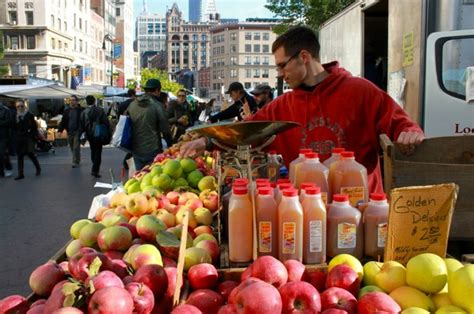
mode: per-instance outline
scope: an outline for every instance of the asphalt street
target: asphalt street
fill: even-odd
[[[113,170],[116,180],[120,180],[120,171],[123,157],[125,153],[115,148],[105,147],[103,151],[101,170],[102,178],[97,179],[91,176],[90,149],[86,147],[81,148],[81,165],[77,168],[72,168],[71,155],[68,147],[56,147],[56,154],[50,152],[37,154],[42,168],[42,175],[35,178],[34,167],[29,159],[25,157],[25,179],[17,181],[12,180],[16,173],[16,156],[11,159],[14,164],[15,170],[12,177],[6,178],[0,178],[0,299],[12,294],[29,295],[31,291],[28,284],[28,280],[31,273],[35,268],[45,262],[64,246],[69,239],[69,227],[75,221],[87,216],[93,197],[102,193],[107,193],[109,189],[93,188],[96,182],[112,183],[109,169]]]

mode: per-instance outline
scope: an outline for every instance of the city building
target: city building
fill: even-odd
[[[201,68],[198,72],[198,74],[196,80],[196,87],[197,85],[196,93],[199,97],[208,98],[211,85],[210,84],[210,75],[211,71],[210,67],[204,67],[206,68]]]
[[[118,74],[117,82],[116,86],[121,87],[126,87],[129,80],[135,79],[134,71],[133,46],[133,27],[132,23],[133,19],[133,0],[115,0],[115,15],[116,19],[114,55],[114,64],[116,68],[115,72]]]
[[[188,17],[189,22],[193,23],[197,23],[201,22],[202,8],[202,0],[188,0],[188,8],[189,12]]]
[[[207,0],[206,5],[206,9],[205,7],[203,21],[206,22],[216,22],[220,19],[220,15],[217,11],[215,0]]]
[[[166,23],[166,19],[155,13],[151,13],[147,11],[146,1],[144,1],[143,10],[138,16],[136,22],[136,34],[137,48],[140,58],[140,64],[141,68],[149,67],[149,60],[158,53],[166,51],[166,35],[167,28]]]
[[[211,72],[209,98],[216,98],[218,101],[222,99],[222,92],[231,82],[238,81],[242,83],[246,89],[250,89],[259,84],[267,84],[272,87],[276,88],[277,84],[276,78],[277,74],[273,56],[272,57],[271,46],[276,38],[276,34],[272,31],[273,23],[253,23],[241,22],[243,23],[218,25],[210,29],[211,43],[211,55],[210,60]]]

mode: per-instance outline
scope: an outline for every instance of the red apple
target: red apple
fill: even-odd
[[[124,285],[120,277],[115,274],[114,272],[106,270],[104,270],[94,276],[89,278],[85,281],[85,285],[91,288],[91,290],[93,286],[93,291],[95,291],[108,287],[119,287],[123,288],[125,286]],[[92,286],[91,284],[92,281]]]
[[[36,306],[40,305],[44,305],[46,303],[47,299],[39,299],[37,300],[30,305],[30,309]]]
[[[288,280],[288,272],[284,264],[275,258],[271,256],[261,256],[256,259],[252,265],[251,270],[251,276],[258,278],[276,287],[277,289],[284,285]]]
[[[125,288],[131,295],[134,303],[134,308],[133,312],[137,314],[147,314],[151,312],[154,306],[155,300],[153,293],[149,287],[142,283],[132,282],[127,284]]]
[[[212,236],[212,228],[209,226],[202,225],[195,228],[193,230],[196,235],[197,236],[204,233],[211,234]]]
[[[201,310],[195,306],[188,304],[184,304],[176,307],[171,313],[172,314],[203,314]]]
[[[384,313],[391,314],[400,313],[401,309],[399,305],[388,295],[382,292],[369,292],[362,297],[359,301],[357,308],[358,313],[361,314]]]
[[[105,228],[101,230],[98,236],[97,241],[99,248],[103,251],[113,250],[120,251],[124,251],[128,249],[132,244],[132,234],[130,230],[126,227],[122,226],[111,226]]]
[[[75,278],[79,280],[84,281],[90,276],[90,268],[91,264],[96,262],[96,261],[100,260],[101,265],[98,271],[106,270],[110,269],[111,262],[109,258],[103,254],[95,252],[97,253],[89,253],[84,255],[77,263],[75,271],[75,275],[71,273]]]
[[[222,306],[217,313],[218,314],[238,314],[238,310],[236,305],[232,304],[229,304]]]
[[[152,314],[166,314],[170,313],[173,307],[173,298],[172,296],[168,296],[165,294],[162,298],[157,301],[155,299],[155,305],[151,313]]]
[[[64,285],[70,282],[67,280],[63,280],[54,286],[53,290],[52,290],[51,294],[44,305],[44,313],[52,313],[53,311],[63,307],[64,299],[65,301],[65,296],[62,290]]]
[[[217,313],[219,309],[224,303],[224,298],[218,293],[212,290],[208,289],[199,289],[192,292],[187,299],[186,304],[193,305],[195,306],[205,314],[213,314]]]
[[[122,260],[124,253],[119,251],[113,250],[109,250],[111,251],[104,251],[103,254],[109,258],[111,260]],[[131,241],[130,242],[131,244]]]
[[[323,311],[330,308],[334,308],[344,310],[349,314],[353,314],[357,313],[357,301],[355,297],[349,292],[341,288],[336,287],[332,287],[322,292],[320,296],[322,309]]]
[[[177,267],[177,263],[173,259],[166,257],[164,257],[162,258],[163,262],[163,266],[164,268],[169,267]]]
[[[199,199],[195,199],[195,198],[193,199],[188,199],[184,205],[189,208],[193,210],[197,209],[198,208],[203,207],[203,202]]]
[[[163,221],[152,215],[142,215],[138,220],[136,226],[138,235],[144,240],[148,242],[156,242],[156,236],[159,231],[163,231],[167,229],[167,228]]]
[[[239,283],[235,281],[228,280],[219,284],[217,288],[217,292],[219,292],[224,298],[227,302],[229,296],[233,289],[237,287],[239,284]]]
[[[249,278],[241,282],[238,286],[233,289],[229,295],[228,299],[228,303],[235,304],[236,304],[236,298],[237,296],[241,291],[242,290],[248,286],[253,285],[253,284],[258,282],[262,282],[262,280],[253,277],[249,277]]]
[[[125,286],[130,283],[135,281],[133,281],[133,277],[132,275],[128,275],[122,278],[122,282],[123,282]]]
[[[132,297],[128,291],[123,288],[117,287],[106,287],[95,292],[92,296],[88,304],[88,313],[91,314],[107,313],[122,314],[129,314],[133,312],[134,306],[134,302]]]
[[[47,313],[44,311],[45,305],[46,304],[41,304],[34,307],[30,307],[30,309],[25,313],[28,314],[42,314]],[[2,311],[1,313],[3,313]]]
[[[229,297],[229,304],[235,304],[238,309],[242,311],[242,313],[281,313],[282,309],[282,301],[278,291],[274,286],[255,278],[250,278],[243,282],[237,287],[234,289]],[[239,289],[240,286],[244,286],[243,287]]]
[[[24,297],[20,295],[10,295],[0,300],[0,313],[10,314],[21,313],[25,313],[28,311],[29,307],[28,300]]]
[[[54,262],[48,262],[36,268],[31,274],[29,280],[29,284],[33,292],[38,295],[48,297],[52,290],[57,283],[65,279],[65,273],[63,269],[59,265]]]
[[[175,267],[165,267],[164,269],[166,273],[168,281],[167,289],[165,293],[165,296],[172,297],[174,296],[174,292],[176,287],[177,281],[177,268]]]
[[[122,279],[127,276],[129,275],[129,270],[128,270],[131,266],[127,263],[125,261],[116,259],[117,260],[111,260],[110,269],[110,271],[114,272],[116,275]]]
[[[212,212],[215,212],[218,208],[218,203],[219,205],[218,198],[218,194],[216,191],[212,191],[209,189],[202,191],[199,196],[199,197],[202,202],[204,207],[208,209]]]
[[[326,289],[326,282],[327,274],[325,271],[319,270],[309,270],[307,269],[303,275],[303,276],[302,280],[307,282],[313,285],[320,293]]]
[[[216,241],[212,240],[200,240],[194,247],[201,248],[207,251],[211,257],[213,263],[217,263],[220,257],[220,250],[219,245]]]
[[[69,263],[66,259],[66,261],[63,261],[58,264],[62,269],[64,271],[65,275],[69,275],[69,269],[68,267]]]
[[[188,271],[188,280],[191,288],[195,290],[200,289],[212,289],[216,284],[218,279],[218,275],[217,270],[212,264],[206,263],[200,263],[202,264],[193,265]]]
[[[81,314],[85,313],[81,310],[75,307],[65,307],[58,309],[53,312],[52,314]]]
[[[171,191],[166,194],[166,198],[170,201],[171,204],[177,205],[178,203],[178,198],[179,200],[180,193],[176,191]],[[165,207],[161,207],[159,208],[163,208]]]
[[[332,308],[330,308],[325,310],[321,313],[324,314],[348,314],[348,312],[344,310],[340,309]]]
[[[145,265],[139,268],[133,276],[133,280],[136,282],[144,283],[152,290],[155,297],[155,300],[161,298],[165,293],[167,289],[168,285],[168,278],[166,273],[162,266],[154,264],[148,264],[150,265]]]
[[[130,257],[130,264],[132,265],[133,269],[137,270],[145,265],[163,265],[162,257],[160,252],[156,246],[152,244],[142,244],[134,249]]]
[[[306,268],[305,267],[300,261],[292,259],[284,261],[284,264],[288,272],[288,282],[290,282],[301,281],[304,274]]]
[[[283,314],[309,314],[313,314],[320,313],[321,309],[321,303],[320,296],[318,292],[315,287],[308,283],[303,281],[297,281],[293,282],[289,282],[279,288],[280,295],[282,300]]]
[[[326,288],[337,287],[344,289],[350,292],[356,297],[360,288],[360,279],[358,275],[352,268],[347,265],[343,264],[339,264],[332,268],[327,277],[326,282]]]
[[[253,264],[250,265],[242,272],[240,280],[242,281],[240,282],[242,282],[252,277],[252,270]]]
[[[122,226],[128,228],[132,235],[133,240],[134,239],[138,237],[138,234],[136,229],[136,225],[130,223],[126,223],[122,222],[121,224],[120,222],[118,226]]]

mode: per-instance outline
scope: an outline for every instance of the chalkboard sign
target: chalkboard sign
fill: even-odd
[[[410,258],[419,254],[427,252],[433,253],[443,257],[446,255],[447,245],[450,228],[451,219],[458,193],[458,186],[453,183],[437,185],[408,187],[393,189],[390,195],[390,206],[388,222],[388,232],[386,246],[384,256],[384,261],[393,260],[406,264]]]

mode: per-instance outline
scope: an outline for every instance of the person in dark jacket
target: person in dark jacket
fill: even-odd
[[[259,109],[263,108],[266,104],[270,103],[273,99],[273,97],[272,88],[268,85],[264,84],[260,84],[255,87],[251,92],[251,93],[254,97],[256,102]]]
[[[175,131],[173,135],[173,140],[176,142],[182,134],[184,134],[189,126],[192,125],[192,119],[191,115],[190,106],[186,99],[186,93],[184,89],[180,89],[177,94],[177,99],[169,102],[167,111],[169,124],[172,129],[175,128]]]
[[[16,120],[16,114],[12,113],[9,107],[0,102],[0,177],[9,176],[5,172],[5,170],[11,170],[11,166],[9,158],[8,147],[11,140],[12,135],[12,131],[15,125]]]
[[[102,149],[104,143],[99,140],[95,135],[95,125],[100,124],[104,125],[107,130],[110,128],[109,121],[105,112],[102,108],[96,106],[96,100],[94,96],[88,95],[86,98],[86,102],[88,106],[81,114],[81,129],[85,134],[86,138],[90,145],[92,166],[91,175],[97,178],[101,177],[100,172]]]
[[[33,163],[36,169],[36,176],[41,175],[41,168],[37,159],[34,153],[35,149],[35,143],[38,136],[38,127],[33,115],[29,112],[25,103],[22,99],[16,102],[17,113],[16,120],[16,146],[18,162],[18,175],[14,180],[20,180],[25,178],[24,173],[24,156],[28,156]]]
[[[80,137],[81,133],[80,124],[80,117],[83,110],[79,105],[77,96],[73,95],[70,99],[70,106],[64,111],[63,116],[58,129],[60,133],[66,130],[67,132],[69,146],[72,154],[72,167],[75,168],[79,166],[81,158],[80,153]]]
[[[209,120],[213,123],[219,121],[232,119],[236,118],[240,121],[243,120],[244,114],[243,109],[246,102],[250,109],[251,113],[255,113],[257,109],[257,105],[253,97],[247,94],[243,86],[240,82],[234,82],[229,85],[229,89],[225,92],[233,99],[234,103],[224,110],[216,114],[210,116]]]
[[[128,89],[127,94],[127,95],[129,98],[118,105],[118,114],[120,115],[124,115],[130,104],[137,98],[136,95],[136,90],[134,89]]]

